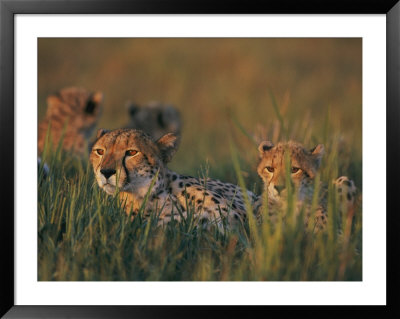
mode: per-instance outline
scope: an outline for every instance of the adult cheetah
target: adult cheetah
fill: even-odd
[[[169,133],[155,141],[148,135],[140,130],[128,129],[118,129],[113,131],[99,130],[90,157],[98,185],[109,194],[113,195],[118,188],[119,196],[127,214],[137,215],[144,204],[144,215],[148,216],[153,212],[161,210],[159,217],[159,224],[169,223],[172,219],[181,220],[181,216],[186,217],[190,208],[194,213],[195,219],[210,225],[215,222],[220,230],[225,226],[244,222],[246,218],[246,211],[241,190],[238,186],[211,179],[204,179],[181,175],[168,169],[167,164],[172,158],[178,147],[178,138],[175,134]],[[248,190],[247,195],[253,203],[258,197]]]

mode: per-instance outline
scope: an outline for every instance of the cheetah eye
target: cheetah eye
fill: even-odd
[[[133,156],[137,154],[139,152],[135,150],[127,150],[125,155],[128,156]]]
[[[101,156],[104,155],[104,150],[102,149],[97,149],[95,150],[97,154]]]
[[[296,167],[292,167],[291,170],[292,175],[293,174],[298,172],[300,169],[301,168]]]
[[[269,166],[265,168],[268,172],[273,173],[274,172],[274,168],[273,167],[269,167]]]

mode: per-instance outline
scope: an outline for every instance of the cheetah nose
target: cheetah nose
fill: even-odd
[[[116,170],[114,169],[101,169],[100,171],[106,178],[107,179],[111,176],[115,174],[116,172]]]
[[[279,195],[284,188],[285,190],[285,185],[276,185],[274,187],[277,191]]]

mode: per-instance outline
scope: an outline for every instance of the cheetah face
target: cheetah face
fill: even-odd
[[[257,171],[264,183],[264,188],[268,193],[268,197],[271,202],[281,203],[283,199],[287,198],[287,187],[289,182],[298,196],[298,200],[303,200],[312,193],[313,181],[320,164],[324,151],[324,146],[320,144],[310,151],[305,149],[301,144],[291,141],[284,143],[278,143],[275,147],[270,141],[264,141],[259,146],[260,161],[258,165]],[[289,181],[286,180],[287,173],[286,170],[286,163],[289,165],[288,169],[290,177]],[[289,152],[289,160],[288,163],[284,153]]]
[[[138,196],[143,197],[147,192],[155,175],[158,171],[158,179],[156,180],[155,189],[161,184],[166,164],[171,158],[177,147],[176,143],[177,137],[172,134],[167,134],[155,142],[146,134],[141,131],[130,129],[122,129],[111,131],[107,131],[100,129],[97,135],[97,140],[93,146],[91,151],[90,158],[98,184],[101,188],[109,194],[114,194],[117,189],[121,191],[133,193]]]

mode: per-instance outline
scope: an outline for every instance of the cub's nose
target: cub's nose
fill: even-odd
[[[285,185],[276,185],[274,187],[277,191],[279,195],[284,188],[285,190]]]
[[[116,172],[116,170],[114,169],[101,169],[100,171],[106,178],[107,179],[111,176],[115,174]]]

